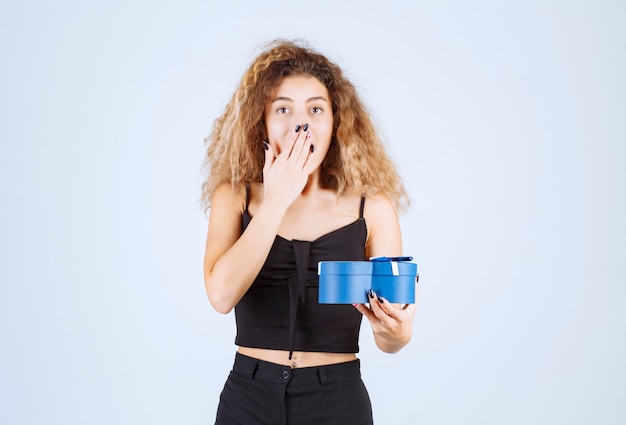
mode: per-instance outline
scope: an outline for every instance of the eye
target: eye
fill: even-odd
[[[310,110],[315,114],[318,114],[323,112],[323,109],[319,107],[314,107]]]
[[[289,111],[288,108],[284,107],[280,107],[275,111],[279,114],[284,114],[288,112]]]

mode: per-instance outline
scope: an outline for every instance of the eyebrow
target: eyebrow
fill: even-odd
[[[305,102],[306,103],[314,101],[323,101],[328,103],[328,101],[325,97],[321,96],[315,96],[307,99]],[[279,101],[286,101],[293,102],[295,101],[291,98],[283,96],[279,96],[272,100],[272,103]]]

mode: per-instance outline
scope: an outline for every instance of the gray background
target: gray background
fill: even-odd
[[[360,356],[378,424],[617,424],[626,422],[623,402],[626,397],[625,295],[626,135],[626,8],[621,1],[420,1],[300,2],[102,1],[5,1],[0,8],[1,219],[0,224],[0,422],[8,424],[205,424],[213,421],[218,396],[234,357],[234,317],[213,312],[203,291],[202,266],[206,220],[198,202],[204,139],[260,45],[276,37],[304,38],[343,67],[366,101],[400,168],[416,204],[402,217],[405,253],[415,256],[421,269],[420,300],[413,342],[399,354],[387,356],[374,347],[369,326],[364,323]]]

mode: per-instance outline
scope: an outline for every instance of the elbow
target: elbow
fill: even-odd
[[[233,306],[229,304],[228,304],[209,298],[210,303],[217,312],[222,314],[226,314],[230,313],[231,310],[232,312]]]
[[[224,296],[222,292],[214,288],[211,284],[210,280],[205,277],[205,287],[208,299],[212,307],[219,313],[224,314],[228,314],[234,308],[234,304]]]
[[[223,314],[227,314],[231,312],[234,307],[234,305],[226,300],[222,297],[217,294],[207,291],[207,296],[208,294],[209,301],[212,306],[217,312]]]
[[[209,301],[215,310],[219,313],[223,314],[227,314],[231,312],[234,306],[233,305],[218,301],[219,300],[213,300],[209,298]]]

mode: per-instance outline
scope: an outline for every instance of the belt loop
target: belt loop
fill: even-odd
[[[255,377],[256,371],[258,370],[259,360],[257,359],[256,358],[253,367],[251,368],[250,375],[250,379],[254,379]]]
[[[242,355],[237,352],[233,370],[243,376],[249,379],[254,379],[255,374],[258,368],[259,360],[254,358]]]
[[[319,367],[318,366],[318,371],[320,383],[323,385],[327,384],[328,383],[327,374],[326,368],[323,366]]]

